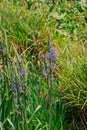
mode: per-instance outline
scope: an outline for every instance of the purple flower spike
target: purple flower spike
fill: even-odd
[[[16,89],[16,82],[13,80],[11,83],[11,91],[15,91]]]
[[[51,49],[50,52],[51,54],[55,54],[56,53],[55,49]]]
[[[46,59],[56,60],[55,53],[55,49],[51,49],[49,53],[46,55]]]
[[[22,86],[21,83],[18,87],[18,91],[22,92]]]
[[[16,93],[14,93],[14,97],[17,98],[18,98],[18,94]]]
[[[46,77],[47,75],[48,74],[44,71],[42,74],[43,77]]]
[[[23,70],[20,70],[20,75],[23,76],[27,73]]]
[[[53,69],[54,67],[54,66],[51,61],[50,68]]]

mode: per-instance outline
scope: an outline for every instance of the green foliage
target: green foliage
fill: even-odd
[[[55,67],[53,71],[55,78],[52,84],[52,102],[51,106],[52,120],[52,130],[86,130],[87,126],[87,39],[87,2],[82,0],[81,1],[57,0],[53,1],[49,0],[43,1],[45,0],[4,0],[0,2],[0,129],[3,130],[48,130],[48,122],[49,118],[48,113],[48,88],[47,79],[42,77],[43,63],[43,59],[48,50],[47,46],[48,34],[49,33],[51,40],[51,45],[56,51],[56,59]]]

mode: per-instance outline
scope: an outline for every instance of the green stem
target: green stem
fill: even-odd
[[[52,70],[53,69],[49,68],[48,81],[48,90],[49,88],[48,93],[48,112],[49,120],[48,125],[49,123],[49,128],[47,129],[51,130],[52,128],[51,129],[52,119],[51,107],[52,97]],[[50,44],[50,36],[48,34],[48,51],[50,52],[51,47]],[[51,66],[51,62],[52,62],[50,58],[49,60],[49,66]]]

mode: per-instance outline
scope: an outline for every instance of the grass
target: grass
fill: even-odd
[[[3,130],[66,130],[86,130],[87,126],[87,42],[86,38],[87,30],[87,16],[86,18],[87,10],[87,3],[83,1],[62,1],[60,0],[55,3],[49,0],[45,2],[41,0],[27,0],[25,1],[5,0],[0,2],[0,64],[0,129]],[[42,73],[44,69],[44,62],[48,63],[44,59],[48,52],[48,33],[50,37],[51,47],[56,50],[56,61],[53,61],[54,66],[55,66],[52,72],[54,76],[54,80],[52,82],[51,94],[52,96],[50,102],[50,111],[52,116],[51,123],[51,128],[49,128],[49,91],[47,77],[43,77]]]

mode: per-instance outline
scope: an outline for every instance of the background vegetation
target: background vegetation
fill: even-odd
[[[2,130],[52,130],[87,130],[87,4],[86,0],[16,0],[1,0],[0,3],[0,129]],[[54,67],[52,70],[54,77],[51,88],[52,95],[52,99],[50,104],[52,117],[51,124],[51,128],[49,129],[49,101],[49,97],[48,78],[43,76],[43,72],[46,68],[45,57],[48,52],[48,39],[49,41],[48,33],[50,37],[51,48],[54,48],[56,52],[56,61],[53,61]]]

